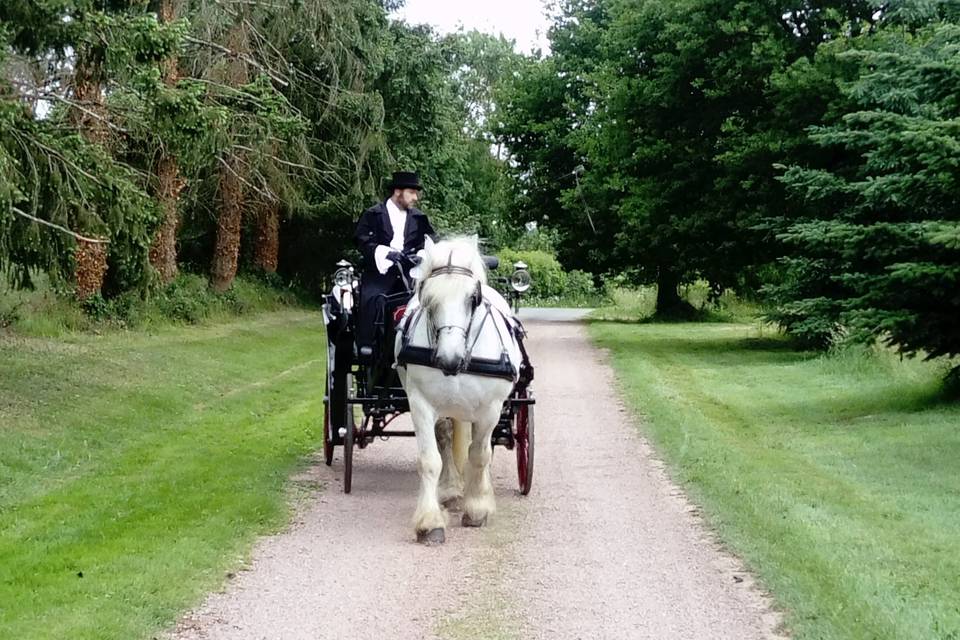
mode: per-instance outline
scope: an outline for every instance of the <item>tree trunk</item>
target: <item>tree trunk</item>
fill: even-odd
[[[86,139],[95,144],[107,146],[109,132],[104,120],[102,84],[102,53],[83,46],[78,52],[73,80],[73,99],[78,104],[71,109],[69,116],[72,123]],[[75,268],[74,273],[75,292],[78,299],[84,300],[95,294],[101,293],[107,271],[107,244],[91,243],[78,240],[74,255]],[[83,228],[76,231],[84,232]]]
[[[96,144],[107,145],[109,132],[105,120],[103,90],[102,53],[87,46],[78,49],[72,85],[73,99],[76,104],[70,109],[70,120],[86,139]]]
[[[219,188],[221,201],[213,259],[211,279],[211,286],[217,291],[223,292],[230,287],[237,273],[242,217],[245,194],[243,181],[240,176],[244,166],[239,151],[225,157],[219,173]],[[226,83],[233,87],[240,87],[248,82],[248,74],[245,62],[240,59],[240,54],[246,54],[249,49],[246,30],[243,20],[243,11],[241,7],[239,16],[227,37],[227,46],[232,53],[232,58],[227,66]]]
[[[243,184],[237,172],[226,167],[221,167],[219,183],[221,198],[211,276],[211,285],[216,291],[223,292],[230,287],[237,273],[244,195]],[[241,166],[240,162],[234,161],[234,166]]]
[[[82,240],[77,240],[77,246],[74,253],[75,268],[74,273],[76,297],[82,301],[101,292],[108,266],[106,244],[102,243],[93,243]]]
[[[254,265],[268,273],[276,273],[278,264],[279,247],[280,203],[274,201],[265,203],[258,214],[256,224],[256,240],[254,248]]]
[[[678,288],[680,280],[678,274],[668,269],[661,267],[658,274],[657,285],[656,314],[661,315],[666,314],[668,315],[680,309],[684,304],[679,294]]]
[[[157,189],[156,196],[163,212],[163,219],[152,244],[149,254],[151,264],[158,272],[163,284],[168,284],[176,277],[178,269],[177,262],[176,240],[180,222],[178,209],[179,195],[184,183],[179,174],[179,168],[175,159],[164,151],[156,168]]]
[[[152,244],[149,255],[151,264],[158,272],[164,285],[169,283],[177,276],[177,261],[176,240],[180,222],[178,208],[179,196],[184,184],[180,175],[177,161],[165,148],[161,148],[155,172],[157,186],[155,195],[163,212],[163,219]],[[178,59],[174,56],[164,61],[161,66],[162,77],[166,86],[171,87],[178,83]],[[160,0],[158,15],[161,22],[170,23],[176,19],[177,5],[176,0]]]

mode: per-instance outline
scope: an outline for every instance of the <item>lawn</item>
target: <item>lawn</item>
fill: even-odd
[[[149,637],[175,620],[178,613],[224,582],[226,573],[241,565],[256,536],[279,528],[289,513],[288,477],[319,444],[325,346],[319,313],[287,310],[210,326],[170,327],[152,333],[115,331],[101,336],[86,334],[51,339],[0,334],[0,639],[132,639]]]
[[[773,332],[750,324],[675,324],[595,322],[590,331],[598,344],[609,349],[625,396],[676,477],[703,508],[720,539],[751,565],[786,613],[788,630],[798,639],[953,640],[960,638],[960,403],[944,401],[938,388],[944,366],[898,359],[891,353],[849,351],[829,356],[796,352]]]

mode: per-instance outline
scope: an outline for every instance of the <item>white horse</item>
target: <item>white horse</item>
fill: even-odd
[[[498,422],[503,404],[513,389],[521,359],[519,347],[511,331],[512,315],[508,304],[499,293],[486,285],[486,270],[475,239],[459,239],[434,243],[428,238],[421,254],[422,262],[412,273],[420,282],[403,318],[409,331],[398,331],[395,352],[399,357],[406,334],[407,343],[431,349],[431,364],[397,364],[400,379],[407,395],[418,447],[419,495],[413,522],[418,542],[441,543],[445,540],[446,507],[463,510],[462,526],[482,527],[496,508],[489,467],[492,455],[491,434]],[[513,380],[508,371],[504,377],[481,376],[465,372],[468,362],[503,360],[513,365]]]

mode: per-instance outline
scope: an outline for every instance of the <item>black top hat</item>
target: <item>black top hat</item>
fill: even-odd
[[[422,190],[423,188],[421,184],[417,173],[413,172],[404,172],[394,172],[391,180],[388,186],[388,190],[401,189],[411,189]]]

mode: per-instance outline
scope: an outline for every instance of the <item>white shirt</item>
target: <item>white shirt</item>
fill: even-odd
[[[386,274],[389,269],[394,263],[385,257],[392,251],[403,251],[404,246],[405,228],[408,216],[408,212],[399,208],[391,198],[386,201],[386,206],[393,231],[393,236],[389,245],[378,245],[374,255],[377,268],[381,274]]]

